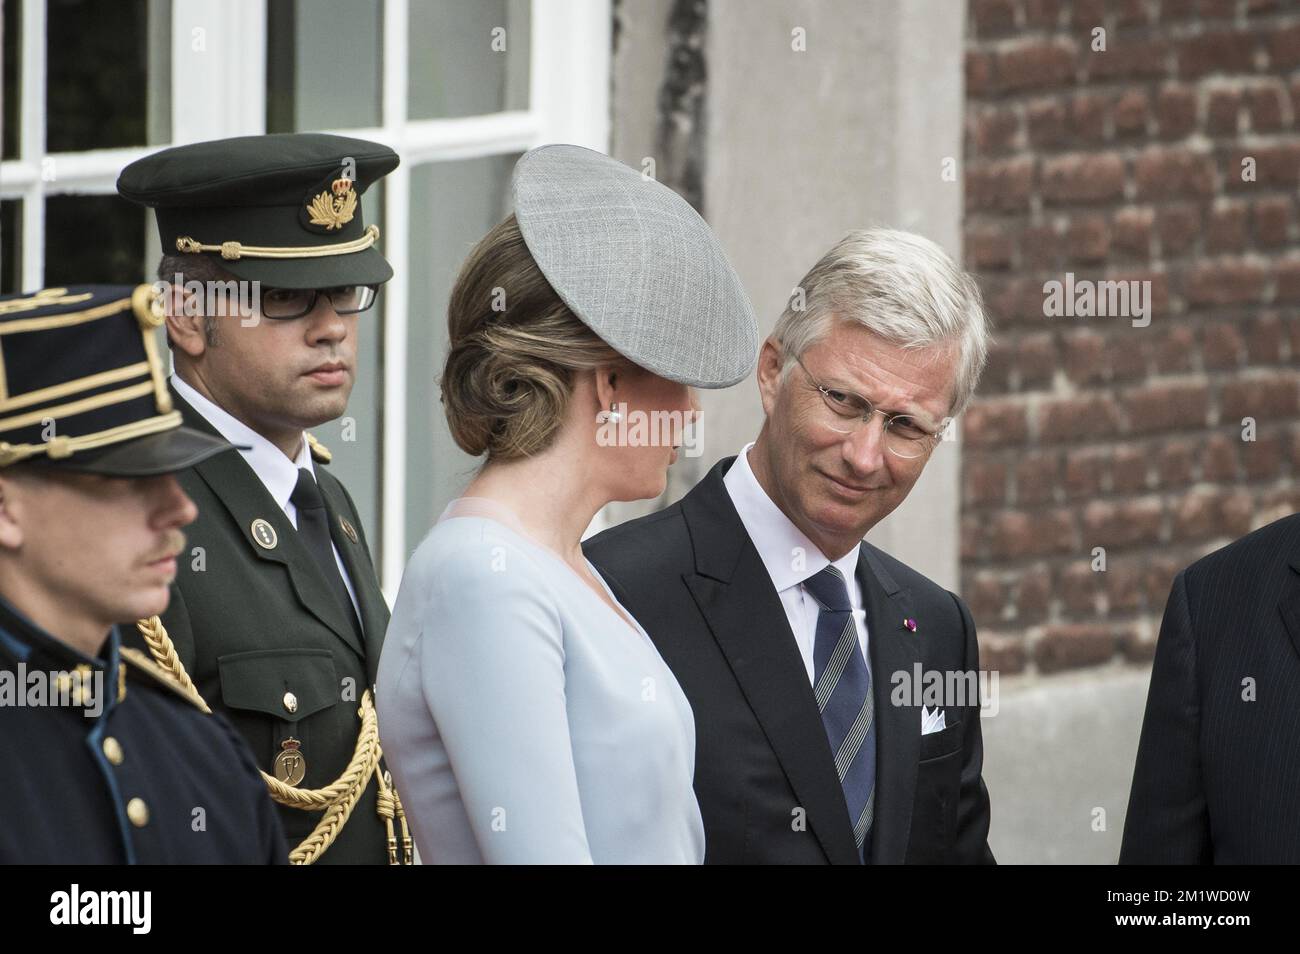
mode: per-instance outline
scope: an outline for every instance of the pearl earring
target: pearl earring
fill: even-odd
[[[611,402],[610,410],[606,414],[606,421],[610,423],[619,423],[622,418],[621,414],[615,410],[616,406],[614,402]]]

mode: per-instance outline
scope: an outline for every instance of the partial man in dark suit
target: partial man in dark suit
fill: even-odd
[[[1300,582],[1300,514],[1279,520],[1192,564],[1175,577],[1159,634],[1119,860],[1125,864],[1300,863]]]
[[[155,209],[164,254],[158,271],[167,302],[166,330],[174,361],[171,393],[188,427],[224,438],[238,448],[203,462],[181,477],[182,486],[200,507],[166,614],[140,624],[146,647],[159,663],[193,685],[209,705],[227,715],[248,741],[277,803],[295,863],[388,863],[399,857],[392,800],[381,770],[372,695],[388,613],[355,506],[343,484],[326,470],[331,456],[306,431],[343,415],[355,380],[358,328],[393,270],[377,249],[378,228],[363,224],[361,196],[399,163],[391,148],[371,142],[319,133],[239,137],[172,148],[131,163],[117,181],[122,196]]]
[[[878,229],[851,232],[808,272],[760,353],[757,375],[765,420],[756,441],[718,464],[677,505],[606,531],[587,543],[588,555],[654,640],[692,702],[697,728],[695,787],[706,829],[706,863],[992,863],[987,841],[990,802],[983,782],[976,629],[962,600],[862,539],[907,496],[951,418],[967,405],[984,364],[988,335],[977,286],[933,242],[909,233]],[[956,692],[925,694],[917,678],[933,687],[932,672]]]

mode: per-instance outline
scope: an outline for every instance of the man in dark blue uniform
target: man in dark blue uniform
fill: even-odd
[[[153,289],[85,286],[0,298],[0,764],[5,768],[0,794],[0,863],[286,863],[287,853],[280,822],[245,744],[232,727],[144,655],[122,646],[118,624],[163,612],[184,544],[182,529],[197,513],[173,473],[230,448],[225,441],[184,428],[168,391],[154,335],[164,316]]]

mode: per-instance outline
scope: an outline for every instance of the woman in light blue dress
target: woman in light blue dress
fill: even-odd
[[[581,537],[606,503],[658,497],[698,409],[693,387],[725,387],[748,375],[757,356],[757,323],[738,279],[705,223],[671,190],[598,153],[569,145],[531,150],[515,167],[514,213],[481,240],[462,267],[448,305],[450,346],[440,386],[448,424],[460,448],[486,461],[415,551],[405,572],[380,661],[377,701],[382,746],[424,863],[700,863],[704,856],[704,830],[692,788],[696,734],[690,705],[653,643],[582,554]]]

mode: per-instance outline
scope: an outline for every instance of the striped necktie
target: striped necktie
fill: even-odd
[[[814,644],[814,692],[840,780],[859,852],[864,861],[869,855],[868,840],[873,820],[876,746],[871,673],[861,650],[844,577],[835,566],[830,565],[803,582],[804,586],[820,605]]]

